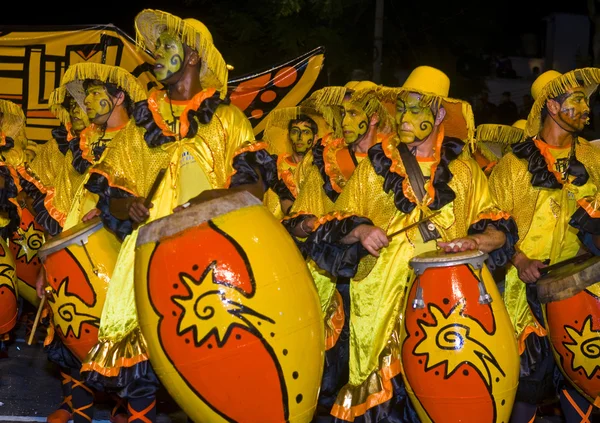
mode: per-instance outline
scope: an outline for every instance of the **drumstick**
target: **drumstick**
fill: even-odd
[[[550,272],[557,269],[572,263],[578,263],[586,260],[594,256],[590,253],[584,253],[586,254],[579,255],[563,261],[555,263],[555,264],[539,269],[541,276],[544,276]]]
[[[393,237],[402,233],[424,222],[441,213],[441,211],[438,211],[413,223],[389,235],[388,236],[388,240],[392,239]]]
[[[144,203],[144,207],[147,209],[149,208],[152,201],[152,199],[156,193],[165,174],[167,169],[166,168],[162,168],[158,173],[156,178],[147,195]]]
[[[32,345],[37,326],[39,322],[46,298],[47,293],[44,293],[44,294],[41,298],[40,304],[38,308],[36,316],[34,320],[30,335],[30,336],[27,343],[28,345]]]

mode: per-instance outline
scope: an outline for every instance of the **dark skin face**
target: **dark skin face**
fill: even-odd
[[[156,60],[153,72],[159,82],[164,82],[168,80],[182,69],[184,65],[185,51],[184,46],[180,40],[180,39],[166,32],[163,32],[156,42],[156,49],[154,54]]]
[[[566,97],[559,103],[553,99],[549,101],[558,104],[558,108],[555,107],[556,113],[554,117],[558,124],[564,129],[568,131],[577,133],[583,130],[588,121],[590,112],[589,100],[582,88],[575,88],[568,91]]]

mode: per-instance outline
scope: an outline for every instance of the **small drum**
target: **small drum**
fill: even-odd
[[[141,330],[148,344],[153,368],[163,384],[189,417],[195,422],[310,422],[316,409],[324,358],[324,330],[319,299],[307,266],[285,229],[254,196],[245,191],[192,206],[185,210],[154,221],[140,228],[136,246],[135,279],[136,302]]]
[[[89,351],[97,342],[100,319],[108,287],[121,244],[114,234],[106,229],[98,217],[86,223],[82,223],[50,239],[38,250],[38,254],[45,268],[47,281],[52,290],[48,301],[52,311],[54,328],[68,349],[82,361]]]
[[[520,364],[517,342],[510,319],[494,280],[484,263],[488,255],[479,251],[471,251],[456,253],[434,252],[420,254],[409,262],[416,275],[410,284],[401,333],[403,375],[409,395],[422,422],[509,422],[518,384]]]
[[[600,406],[600,257],[593,257],[581,263],[572,263],[552,271],[536,282],[538,297],[541,303],[544,321],[553,350],[557,365],[567,380],[584,396],[592,403]]]
[[[10,239],[10,249],[14,257],[16,264],[16,271],[18,279],[18,287],[19,295],[35,307],[39,305],[40,299],[37,295],[36,290],[36,280],[42,265],[40,260],[37,254],[39,249],[43,244],[45,240],[45,234],[43,229],[35,220],[33,214],[26,208],[22,208],[22,216],[19,228],[14,232]]]
[[[0,239],[0,335],[3,335],[11,331],[16,324],[18,311],[18,306],[17,302],[18,296],[17,281],[14,258],[10,252],[8,247],[3,239]]]

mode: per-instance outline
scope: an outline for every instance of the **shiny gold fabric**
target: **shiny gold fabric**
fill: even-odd
[[[233,169],[233,159],[240,148],[255,144],[253,132],[249,121],[237,107],[230,105],[219,105],[209,125],[198,124],[199,128],[194,138],[185,138],[153,148],[148,146],[144,139],[145,130],[131,123],[114,139],[114,148],[108,149],[102,160],[90,170],[107,178],[111,186],[141,197],[146,196],[160,169],[167,168],[165,176],[152,200],[153,206],[150,211],[149,222],[172,213],[173,209],[180,204],[180,169],[182,157],[190,156],[200,167],[208,179],[211,188],[226,188]],[[135,247],[138,231],[134,230],[124,241],[113,274],[101,320],[99,332],[99,345],[95,352],[89,355],[86,361],[90,363],[101,361],[101,351],[127,341],[127,336],[139,327],[135,305],[134,284],[134,263]],[[166,97],[159,96],[158,111],[167,124],[174,119]],[[172,110],[177,117],[187,107],[185,102],[174,102]],[[197,196],[205,187],[195,185]]]
[[[576,158],[584,164],[591,177],[584,186],[576,186],[570,183],[573,177],[559,189],[549,189],[532,187],[527,160],[517,158],[512,152],[505,155],[494,168],[489,179],[490,190],[499,207],[512,215],[518,225],[519,239],[516,247],[531,259],[544,260],[550,259],[550,264],[573,257],[583,247],[577,236],[577,231],[568,223],[577,206],[577,200],[595,193],[600,174],[600,152],[589,144],[582,142],[576,149]],[[504,300],[518,337],[522,344],[527,334],[534,332],[540,333],[540,327],[529,308],[526,297],[525,283],[519,279],[517,269],[509,263],[505,283]],[[567,158],[570,147],[563,149],[551,148],[547,150],[556,158]]]
[[[36,149],[36,155],[29,163],[30,169],[38,176],[41,183],[45,186],[53,186],[59,173],[67,161],[70,165],[72,157],[72,153],[69,149],[64,156],[61,152],[55,139],[49,139],[46,143],[39,145]]]
[[[285,154],[278,158],[277,168],[278,166],[278,178],[283,179],[287,186],[294,195],[298,192],[295,184],[295,172],[299,165],[291,161],[291,155],[283,153]],[[272,214],[279,220],[283,219],[284,215],[283,211],[281,209],[281,205],[279,197],[272,189],[268,189],[264,196],[263,203]]]

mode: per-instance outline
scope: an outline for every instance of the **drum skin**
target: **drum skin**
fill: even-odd
[[[461,264],[455,266],[430,268],[426,269],[420,278],[425,308],[415,310],[412,305],[415,298],[416,284],[414,280],[410,286],[401,334],[403,375],[409,395],[422,422],[449,422],[508,423],[511,413],[518,384],[520,365],[518,346],[513,327],[497,287],[488,269],[483,267],[483,282],[493,301],[489,304],[479,304],[478,281],[470,266]]]
[[[102,226],[101,228],[89,236],[86,248],[98,270],[96,275],[83,247],[79,245],[68,245],[61,249],[50,254],[45,258],[44,265],[46,272],[46,279],[52,290],[48,302],[51,308],[56,332],[69,350],[82,361],[89,351],[97,342],[100,319],[105,300],[108,287],[121,244],[115,236]]]
[[[138,243],[136,251],[136,301],[141,329],[150,349],[150,359],[154,369],[163,384],[189,417],[196,422],[310,422],[315,411],[322,374],[324,355],[324,331],[319,300],[312,278],[302,257],[282,225],[261,205],[252,205],[239,208],[155,242]]]
[[[547,303],[542,305],[544,319],[557,364],[563,374],[581,394],[585,396],[590,402],[598,404],[600,392],[600,283],[597,283],[568,298]]]
[[[0,239],[0,335],[5,334],[12,330],[16,323],[18,311],[17,299],[18,299],[17,281],[14,258],[10,252],[8,247],[3,239]]]
[[[44,230],[34,219],[33,214],[26,208],[22,208],[22,216],[19,228],[13,234],[10,240],[10,248],[15,260],[19,295],[36,307],[39,305],[40,299],[37,295],[35,287],[37,276],[42,266],[41,262],[37,254],[38,249],[43,245],[45,238]]]

